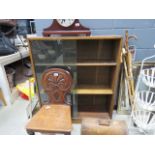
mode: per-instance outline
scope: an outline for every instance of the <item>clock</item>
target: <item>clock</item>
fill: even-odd
[[[84,35],[89,36],[91,33],[90,29],[86,27],[83,26],[78,19],[54,19],[52,23],[49,27],[43,29],[43,36],[48,37],[52,35],[65,36],[75,36]]]
[[[64,27],[68,27],[72,25],[74,23],[75,19],[56,19],[59,24]]]

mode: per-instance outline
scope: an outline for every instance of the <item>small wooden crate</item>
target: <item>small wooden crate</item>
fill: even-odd
[[[91,118],[83,118],[82,122],[81,133],[83,135],[126,135],[128,132],[128,130],[126,122],[121,120],[113,120],[107,119]]]

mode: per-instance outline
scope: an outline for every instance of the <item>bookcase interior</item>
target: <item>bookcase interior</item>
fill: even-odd
[[[115,102],[114,98],[117,94],[116,89],[119,72],[120,58],[122,40],[120,36],[113,36],[109,37],[104,36],[96,37],[84,37],[63,37],[41,38],[37,39],[33,38],[29,40],[29,42],[31,49],[31,61],[33,61],[36,80],[37,82],[37,86],[40,98],[40,102],[43,103],[47,98],[41,86],[41,76],[44,70],[53,67],[68,67],[72,70],[73,74],[73,88],[71,93],[72,95],[72,114],[77,113],[76,117],[82,113],[87,113],[95,115],[106,112],[111,116]]]

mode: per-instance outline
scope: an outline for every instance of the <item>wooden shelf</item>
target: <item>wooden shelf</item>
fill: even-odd
[[[55,66],[116,66],[116,62],[100,62],[102,63],[98,62],[94,62],[90,63],[92,62],[86,63],[81,62],[79,63],[64,63],[60,64],[62,63],[57,64],[49,63],[37,63],[34,65],[39,66],[52,66],[50,65]]]
[[[78,63],[75,65],[80,66],[116,66],[116,62],[101,62],[103,63],[99,62],[91,62],[93,63],[90,62],[88,63]]]
[[[94,95],[109,95],[113,94],[113,90],[110,88],[96,87],[91,86],[93,87],[82,87],[78,86],[80,87],[73,89],[73,93],[75,93],[81,95],[91,94]]]
[[[89,117],[93,118],[91,117],[98,118],[102,118],[109,119],[109,114],[106,112],[78,112],[77,116],[78,114],[78,116],[73,117],[73,123],[81,123],[82,118]]]

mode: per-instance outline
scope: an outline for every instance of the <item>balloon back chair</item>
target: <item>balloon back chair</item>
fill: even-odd
[[[60,68],[50,68],[45,71],[42,76],[42,85],[45,92],[48,96],[48,104],[42,106],[40,109],[32,118],[28,123],[26,127],[27,134],[34,135],[36,131],[37,132],[45,133],[50,134],[67,134],[67,135],[71,133],[72,126],[71,115],[71,108],[70,104],[67,103],[66,95],[70,93],[71,88],[73,80],[71,74],[68,70]]]

